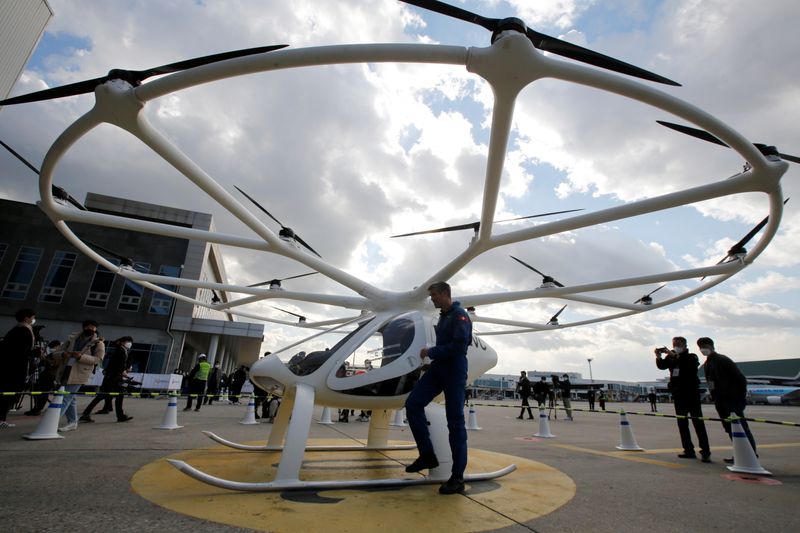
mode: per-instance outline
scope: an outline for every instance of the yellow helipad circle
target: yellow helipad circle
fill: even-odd
[[[240,492],[217,488],[190,478],[173,467],[163,458],[142,467],[131,480],[133,490],[146,499],[160,506],[189,516],[239,527],[278,532],[314,531],[356,531],[407,532],[416,524],[433,531],[469,532],[491,530],[527,522],[551,512],[568,502],[575,494],[575,484],[567,475],[549,466],[522,458],[471,448],[467,473],[494,471],[513,463],[519,467],[516,471],[499,479],[468,484],[465,495],[444,496],[438,495],[438,484],[389,489],[330,490],[314,492]],[[397,451],[306,452],[300,477],[304,480],[403,478],[407,476],[402,467],[416,458],[416,450]],[[256,482],[271,481],[281,456],[279,452],[248,452],[217,446],[177,453],[168,457],[182,460],[209,474],[237,481]],[[345,439],[324,439],[308,443],[316,445],[353,444]]]

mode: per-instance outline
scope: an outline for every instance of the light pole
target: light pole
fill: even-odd
[[[589,365],[590,379],[591,383],[593,383],[593,379],[591,365],[593,358],[587,358],[588,363]]]

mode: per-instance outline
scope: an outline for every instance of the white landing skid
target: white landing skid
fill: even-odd
[[[431,404],[426,409],[433,444],[440,465],[430,471],[428,477],[365,480],[361,479],[314,481],[299,480],[299,475],[305,451],[314,447],[306,447],[313,413],[315,392],[311,386],[300,383],[288,391],[274,424],[266,446],[248,446],[235,443],[233,447],[239,449],[262,451],[268,450],[281,451],[281,457],[274,480],[260,483],[239,482],[216,477],[203,472],[182,461],[169,459],[170,463],[182,472],[198,480],[220,488],[243,491],[322,490],[407,486],[440,483],[449,478],[452,461],[449,445],[444,407],[438,404]],[[367,446],[361,447],[345,447],[345,451],[375,449],[387,449],[389,414],[387,410],[373,411]],[[517,465],[511,465],[503,469],[492,472],[466,475],[465,482],[480,481],[498,478],[514,471]],[[205,433],[224,445],[228,442],[212,434]]]

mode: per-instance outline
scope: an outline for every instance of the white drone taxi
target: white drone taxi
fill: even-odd
[[[440,482],[449,476],[449,450],[442,407],[434,405],[427,412],[440,465],[426,477],[314,482],[299,479],[315,405],[373,410],[366,449],[388,449],[389,411],[400,409],[421,372],[420,349],[435,342],[432,311],[427,303],[427,287],[435,281],[448,280],[479,256],[496,248],[738,193],[759,192],[769,195],[770,215],[735,245],[717,265],[565,286],[519,259],[513,258],[544,277],[540,287],[524,291],[457,295],[464,308],[543,298],[586,303],[610,309],[604,316],[568,323],[558,322],[564,307],[545,324],[483,317],[471,311],[474,322],[506,326],[510,329],[475,334],[468,353],[470,381],[495,366],[498,354],[483,341],[489,335],[545,331],[600,322],[660,308],[691,297],[722,282],[748,266],[764,251],[778,229],[784,203],[780,181],[790,162],[800,162],[798,158],[779,153],[774,147],[754,144],[720,120],[666,92],[633,78],[675,86],[673,81],[609,57],[534,31],[518,18],[489,19],[434,0],[402,1],[479,25],[492,32],[489,46],[469,48],[431,44],[359,44],[290,49],[283,45],[242,50],[179,62],[143,71],[113,70],[101,78],[8,99],[2,106],[94,91],[97,104],[59,135],[45,157],[40,175],[41,207],[71,244],[101,265],[152,290],[186,302],[251,318],[312,329],[313,335],[259,360],[251,369],[251,378],[265,389],[283,395],[283,406],[264,446],[245,446],[211,435],[216,441],[245,450],[283,450],[275,480],[262,483],[243,483],[210,476],[182,462],[172,462],[184,472],[208,483],[235,490],[283,490],[397,486]],[[438,230],[473,229],[475,233],[466,249],[437,271],[422,273],[416,288],[396,293],[378,288],[324,261],[306,242],[261,207],[282,228],[277,235],[230,192],[151,126],[142,111],[150,101],[202,84],[257,73],[334,64],[394,62],[460,65],[490,84],[495,96],[480,222]],[[549,77],[642,102],[698,127],[664,123],[673,129],[732,148],[748,163],[742,172],[709,184],[512,231],[496,233],[494,219],[517,95],[528,85]],[[111,124],[131,133],[258,235],[256,239],[77,209],[81,205],[52,182],[59,161],[75,142],[101,124]],[[336,295],[299,292],[282,288],[280,279],[251,287],[143,273],[111,262],[72,232],[68,223],[84,223],[238,247],[283,256],[329,278],[351,293]],[[240,310],[246,304],[273,299],[323,304],[353,311],[349,317],[318,321],[283,321]],[[591,295],[600,290],[651,286],[660,284],[634,303]],[[652,296],[669,281],[700,279],[698,286],[657,303]],[[164,285],[213,290],[216,302],[206,302],[164,289]],[[468,475],[466,481],[496,478],[514,470],[512,465],[500,471]],[[247,296],[220,301],[215,291]],[[763,230],[760,239],[749,251],[744,246]],[[363,365],[363,372],[353,373],[353,361]],[[331,451],[351,448],[315,447]],[[143,84],[148,77],[162,76]]]

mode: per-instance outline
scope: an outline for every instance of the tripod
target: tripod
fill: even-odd
[[[548,418],[552,418],[557,420],[558,402],[558,393],[555,389],[552,394],[548,399],[549,406],[548,411]]]

